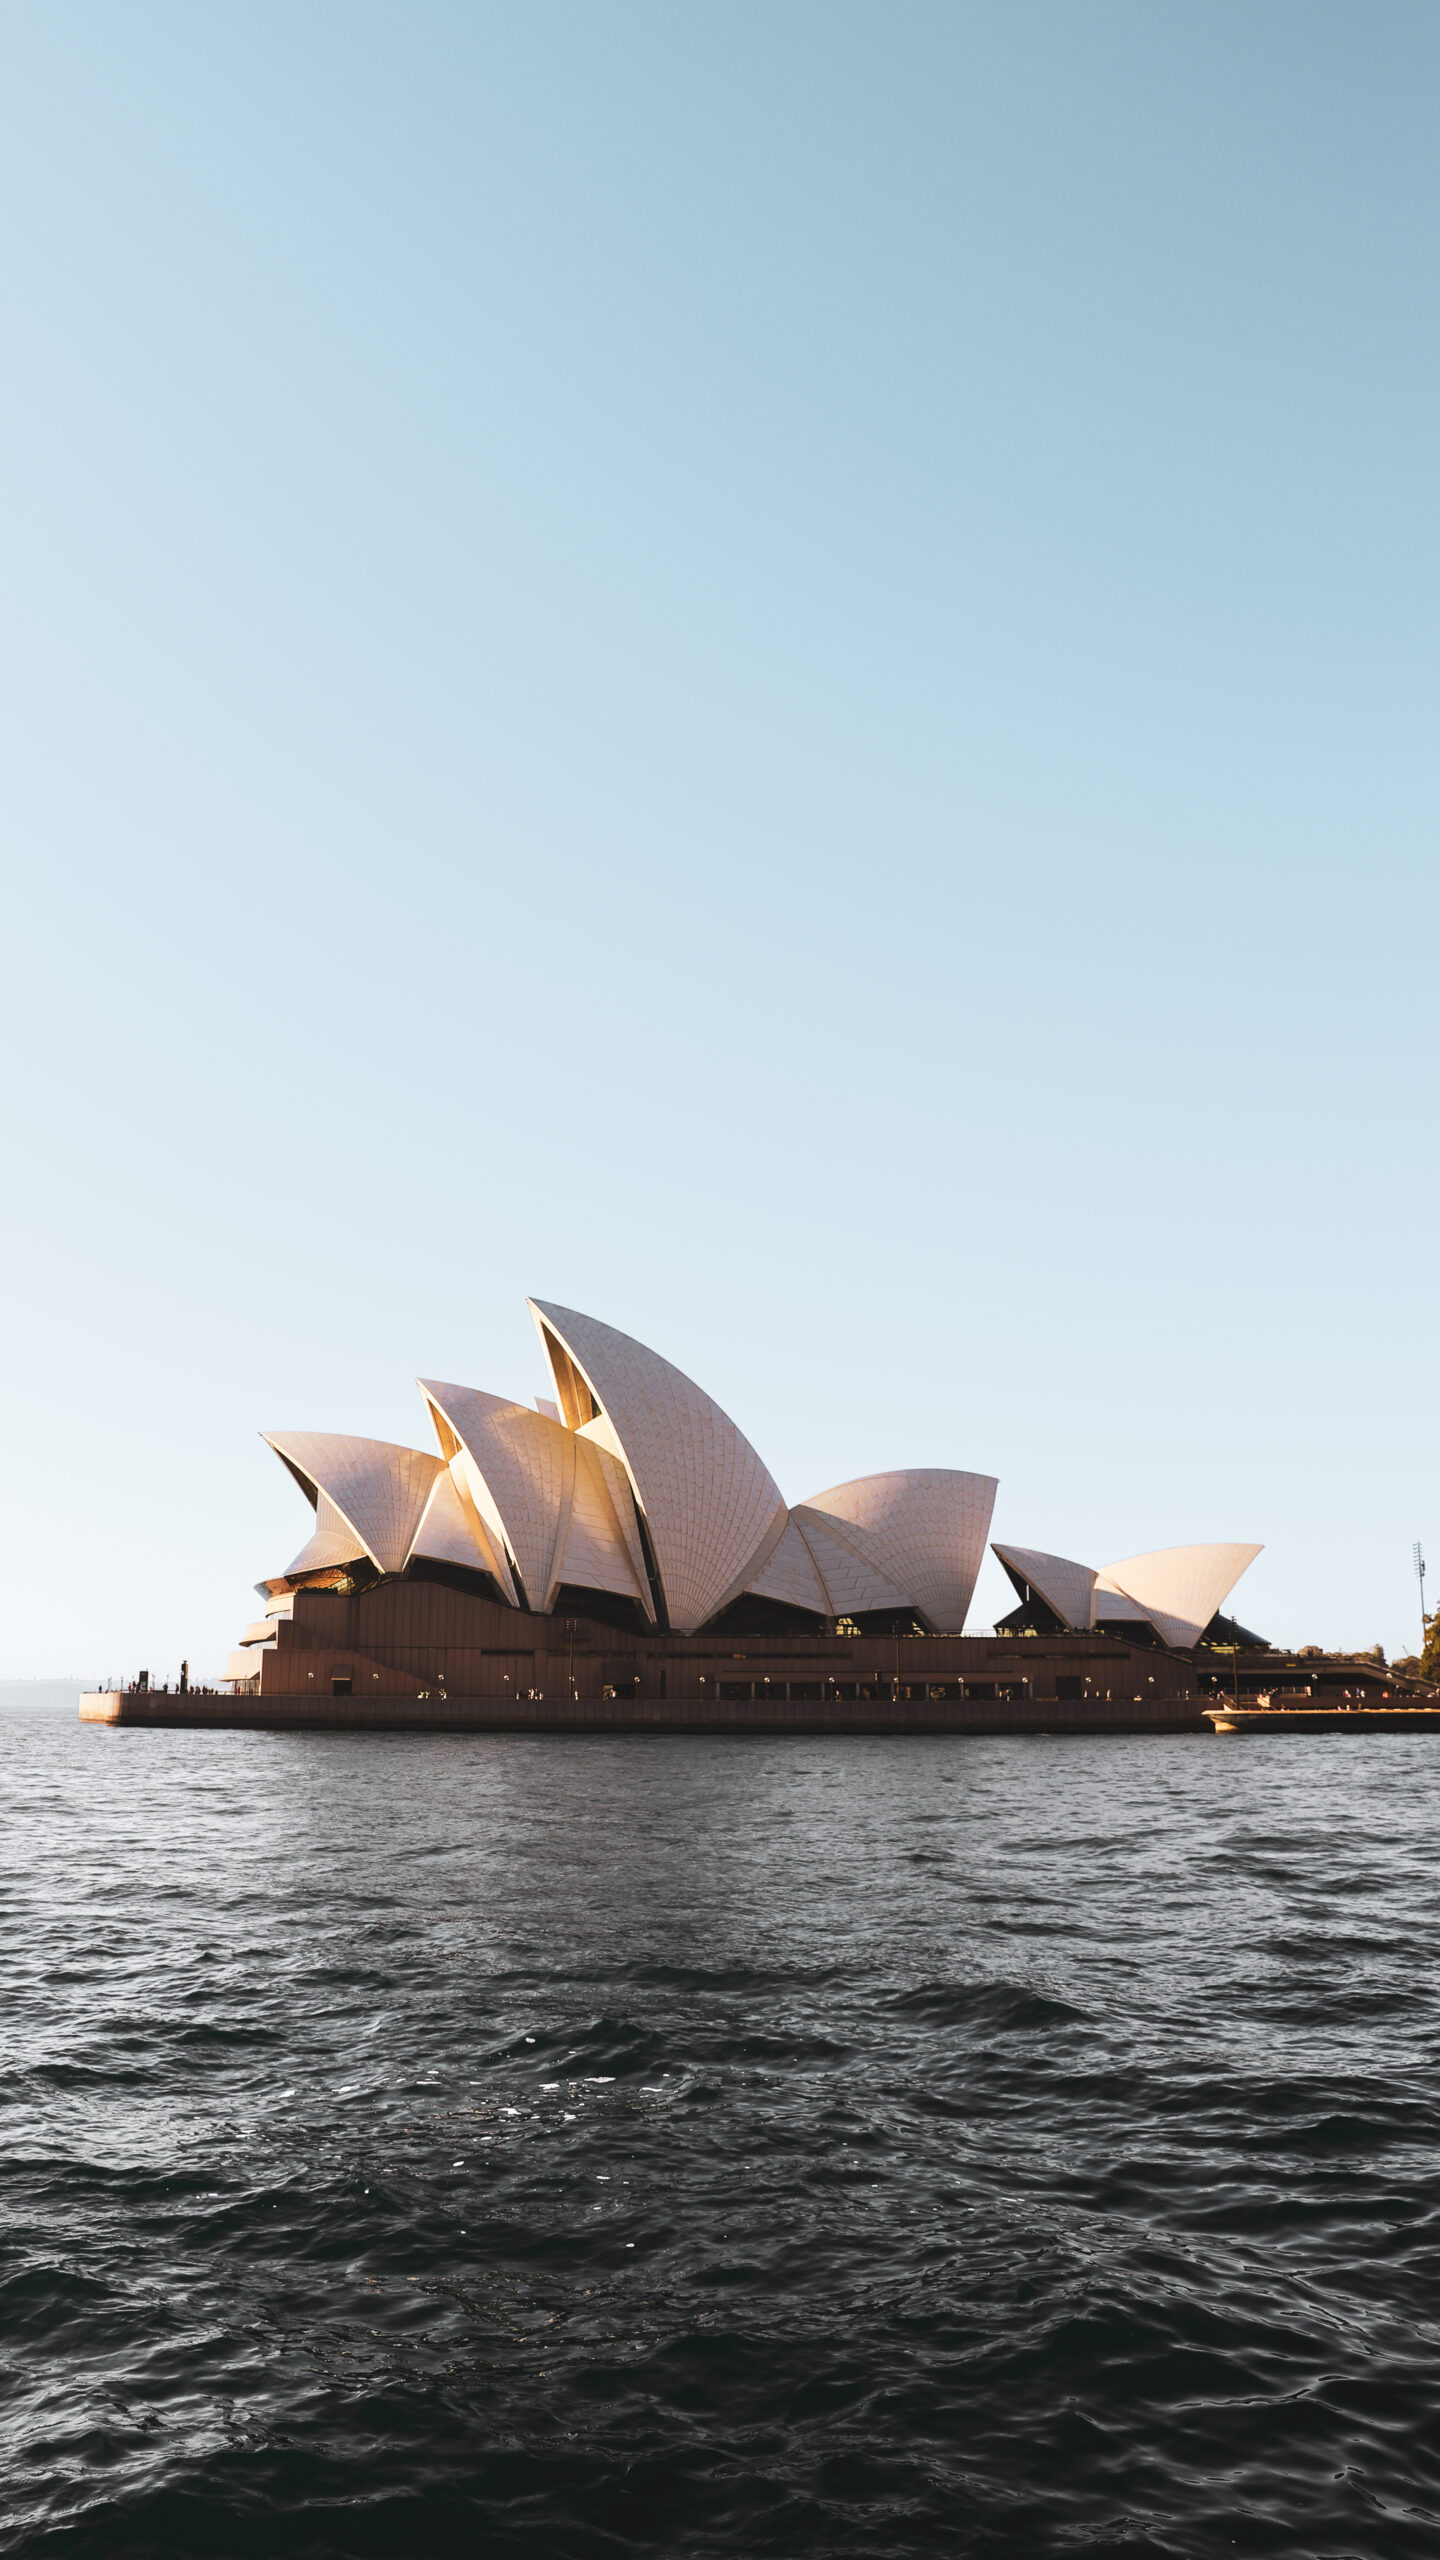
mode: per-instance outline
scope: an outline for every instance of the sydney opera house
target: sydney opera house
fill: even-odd
[[[445,1381],[419,1382],[433,1444],[425,1449],[299,1429],[265,1434],[313,1512],[312,1531],[291,1561],[259,1586],[265,1610],[230,1657],[228,1680],[235,1697],[314,1704],[341,1698],[381,1715],[390,1703],[493,1702],[523,1720],[545,1705],[614,1702],[757,1712],[909,1705],[919,1713],[971,1700],[1109,1698],[1151,1708],[1189,1685],[1194,1651],[1226,1629],[1219,1608],[1259,1548],[1227,1543],[1139,1554],[1099,1569],[1008,1543],[994,1548],[1020,1604],[993,1632],[964,1634],[990,1530],[998,1480],[966,1470],[905,1468],[851,1479],[789,1504],[755,1448],[709,1395],[669,1361],[604,1322],[547,1302],[530,1302],[553,1393],[531,1405]]]

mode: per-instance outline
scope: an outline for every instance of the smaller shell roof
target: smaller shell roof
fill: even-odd
[[[530,1608],[549,1612],[560,1584],[568,1582],[633,1598],[647,1617],[652,1611],[628,1482],[620,1465],[606,1452],[537,1408],[479,1390],[433,1380],[420,1380],[445,1445],[453,1448],[452,1467],[463,1473],[500,1560],[496,1570],[508,1597],[513,1589],[510,1557]]]
[[[1125,1595],[1096,1586],[1093,1602],[1096,1626],[1102,1628],[1109,1626],[1135,1624],[1152,1625],[1151,1613]]]
[[[1041,1551],[997,1543],[992,1549],[1018,1589],[1028,1584],[1066,1625],[1078,1629],[1148,1623],[1170,1646],[1193,1646],[1233,1586],[1261,1550],[1258,1545],[1233,1543],[1184,1546],[1127,1558],[1099,1570]]]
[[[1238,1580],[1262,1551],[1260,1543],[1216,1543],[1171,1548],[1130,1557],[1102,1568],[1097,1578],[1097,1591],[1119,1593],[1136,1602],[1168,1643],[1194,1645]]]
[[[475,1470],[473,1485],[477,1506],[495,1541],[512,1556],[530,1607],[543,1612],[553,1584],[557,1544],[562,1540],[572,1497],[575,1461],[572,1437],[563,1427],[524,1403],[461,1385],[424,1379],[418,1382],[432,1407],[441,1415]]]
[[[1094,1599],[1097,1572],[1074,1560],[1039,1551],[996,1543],[992,1550],[1018,1589],[1025,1585],[1035,1591],[1065,1627],[1086,1633],[1095,1623]]]
[[[305,1431],[281,1431],[262,1434],[314,1503],[322,1492],[381,1573],[397,1574],[403,1570],[443,1461],[434,1454],[387,1442]]]
[[[455,1458],[436,1477],[428,1506],[413,1542],[412,1557],[423,1557],[489,1573],[500,1582],[500,1573],[489,1537],[464,1484],[461,1459]]]
[[[827,1619],[837,1613],[833,1600],[821,1578],[813,1554],[793,1513],[789,1514],[781,1537],[762,1569],[748,1585],[750,1595],[777,1600]]]
[[[324,1493],[320,1492],[316,1501],[316,1525],[314,1534],[285,1569],[286,1578],[337,1568],[360,1559],[366,1552],[363,1542],[349,1526]]]
[[[799,1505],[789,1517],[798,1530],[822,1580],[829,1602],[830,1615],[856,1617],[872,1611],[913,1610],[916,1604],[906,1585],[891,1578],[867,1533],[848,1520],[821,1512],[809,1505]]]
[[[962,1631],[989,1533],[998,1479],[951,1469],[911,1468],[862,1477],[809,1497],[803,1508],[809,1513],[821,1512],[862,1532],[869,1552],[892,1583],[937,1631]]]
[[[554,1583],[610,1592],[634,1600],[645,1617],[653,1622],[653,1610],[635,1518],[632,1492],[622,1464],[608,1451],[582,1435],[573,1436],[575,1466],[573,1499],[562,1547],[557,1550]]]

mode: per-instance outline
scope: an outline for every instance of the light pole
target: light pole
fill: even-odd
[[[1423,1656],[1428,1630],[1424,1601],[1424,1590],[1426,1567],[1421,1542],[1417,1540],[1413,1545],[1412,1551],[1414,1568],[1419,1584],[1422,1628],[1421,1641],[1421,1652]]]

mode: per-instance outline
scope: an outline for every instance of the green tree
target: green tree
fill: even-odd
[[[1395,1662],[1392,1667],[1400,1676],[1415,1677],[1440,1685],[1440,1609],[1424,1619],[1425,1635],[1422,1653],[1418,1656],[1408,1656]]]

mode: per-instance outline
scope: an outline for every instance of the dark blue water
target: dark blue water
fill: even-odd
[[[5,2102],[0,2260],[0,2548],[60,2555],[736,2554],[1433,2555],[1440,2550],[1440,2016],[1435,1825],[1440,1739],[747,1742],[111,1734],[16,1712],[2,1719]]]

